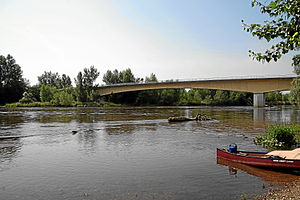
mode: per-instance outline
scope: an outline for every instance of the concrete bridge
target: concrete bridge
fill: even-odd
[[[202,79],[186,80],[164,81],[159,82],[139,83],[131,83],[119,84],[107,85],[99,87],[98,91],[101,96],[117,93],[133,91],[147,90],[164,89],[176,89],[180,88],[201,89],[209,89],[224,90],[245,92],[254,93],[253,104],[254,107],[263,107],[265,104],[265,100],[264,93],[275,91],[285,91],[290,90],[292,80],[298,76],[294,75],[280,75],[278,76],[269,76],[235,77],[220,78]]]

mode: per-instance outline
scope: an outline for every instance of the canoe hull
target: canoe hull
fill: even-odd
[[[296,170],[300,170],[300,160],[284,159],[273,159],[265,157],[264,157],[266,153],[256,153],[252,152],[240,151],[237,153],[232,153],[228,152],[225,150],[221,149],[217,149],[217,157],[236,162],[253,166],[267,168],[279,169]]]

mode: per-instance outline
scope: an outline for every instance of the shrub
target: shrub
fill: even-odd
[[[73,96],[64,91],[60,91],[60,92],[55,93],[53,97],[53,100],[51,101],[54,105],[61,106],[72,106],[73,104]]]
[[[32,103],[32,100],[25,97],[22,98],[18,101],[23,104],[30,103]]]
[[[54,95],[56,91],[56,88],[48,85],[42,85],[40,89],[40,98],[42,102],[50,102],[53,98]]]
[[[267,134],[260,135],[255,138],[254,141],[255,144],[261,145],[267,148],[274,149],[283,149],[290,148],[291,146],[296,144],[296,133],[295,129],[291,126],[283,125],[271,125],[267,130]]]

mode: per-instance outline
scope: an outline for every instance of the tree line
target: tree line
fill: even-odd
[[[18,102],[24,105],[69,106],[91,105],[88,103],[111,102],[117,104],[133,105],[137,106],[142,105],[229,105],[252,105],[252,101],[253,95],[250,93],[231,91],[214,90],[206,89],[167,89],[129,92],[113,94],[102,97],[96,92],[99,85],[95,83],[101,74],[96,67],[91,66],[80,71],[74,79],[74,87],[70,76],[63,74],[62,75],[49,71],[38,76],[38,84],[31,86],[23,77],[23,73],[20,66],[10,54],[5,57],[0,55],[0,104]],[[130,68],[120,71],[116,69],[112,71],[108,70],[103,76],[102,81],[107,85],[123,83],[158,82],[156,75],[152,73],[144,78],[136,77],[133,73]],[[283,94],[279,92],[266,93],[266,102],[270,105],[293,103],[298,102],[287,94]],[[32,104],[39,102],[43,104]]]

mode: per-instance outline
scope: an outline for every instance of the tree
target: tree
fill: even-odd
[[[272,60],[276,61],[282,57],[285,54],[291,51],[299,51],[300,47],[300,0],[276,0],[268,1],[267,0],[268,4],[264,4],[256,0],[252,0],[252,7],[256,6],[260,7],[261,13],[269,14],[270,20],[265,20],[264,25],[259,24],[255,24],[247,25],[242,21],[245,30],[260,39],[265,38],[268,42],[275,39],[276,44],[273,45],[263,53],[257,53],[249,49],[250,56],[260,62],[269,62]],[[300,81],[298,77],[292,83],[292,93],[291,98],[293,102],[300,105],[300,99],[296,97],[300,96]],[[296,74],[300,75],[300,54],[296,54],[292,59],[292,66],[294,66],[295,72]]]
[[[139,91],[136,98],[135,104],[140,105],[157,105],[158,103],[158,91],[156,90],[147,90],[145,91]],[[153,73],[151,73],[149,77],[145,77],[145,83],[149,83],[158,82],[156,75]],[[137,78],[136,81],[137,82],[144,80],[143,78]]]
[[[127,69],[122,71],[119,73],[119,76],[122,83],[131,83],[136,81],[136,80],[130,68]]]
[[[266,94],[266,104],[271,105],[281,104],[282,102],[282,94],[279,92],[270,92]]]
[[[60,92],[56,92],[53,96],[52,104],[53,102],[55,105],[62,106],[71,106],[73,102],[73,98],[72,94],[69,93],[65,91],[58,91]]]
[[[290,96],[290,101],[292,104],[296,104],[296,105],[300,106],[300,78],[294,78],[292,82],[292,86]],[[293,63],[296,75],[300,75],[300,55],[297,55],[293,57]]]
[[[75,78],[76,90],[77,101],[84,102],[86,102],[87,98],[86,93],[84,89],[83,82],[83,77],[82,72],[79,72],[76,79]]]
[[[265,38],[268,42],[274,40],[278,41],[277,44],[273,45],[267,50],[263,53],[256,53],[249,49],[250,56],[259,61],[264,61],[269,62],[272,60],[276,61],[281,58],[281,56],[291,51],[295,51],[299,50],[300,46],[300,0],[278,0],[266,1],[270,3],[266,5],[261,3],[256,0],[252,0],[252,7],[259,6],[261,13],[269,14],[270,20],[264,21],[264,25],[259,24],[255,24],[247,25],[242,21],[245,31],[252,33],[253,36],[256,36],[260,39]],[[299,63],[299,55],[295,55],[293,59],[293,65]]]
[[[158,82],[158,80],[155,74],[153,73],[151,73],[149,77],[145,77],[145,82],[148,83],[154,82]]]
[[[114,82],[113,79],[113,74],[110,70],[106,70],[108,71],[103,75],[103,77],[102,81],[108,85],[113,83]]]
[[[63,88],[70,87],[72,84],[71,78],[65,74],[62,74],[61,81],[60,80],[61,84],[62,89]]]
[[[224,105],[228,104],[229,97],[229,93],[228,91],[218,90],[217,90],[213,98],[213,103],[217,105]]]
[[[54,86],[46,85],[42,85],[40,88],[40,98],[42,102],[51,102],[53,99],[54,95],[56,92],[56,88]]]
[[[300,78],[295,78],[292,83],[292,88],[290,94],[290,102],[293,104],[295,104],[299,106],[300,104]]]
[[[23,77],[23,73],[20,66],[16,63],[15,59],[10,55],[8,53],[7,57],[0,55],[0,104],[15,102],[22,98],[22,96],[27,86],[25,81]]]
[[[71,86],[72,83],[70,77],[65,74],[64,73],[61,77],[57,72],[55,73],[50,72],[52,71],[46,72],[46,71],[40,76],[38,76],[39,85],[46,85],[53,86],[57,88],[63,88]]]
[[[101,73],[93,66],[89,67],[91,68],[84,68],[83,74],[82,72],[79,72],[76,79],[75,80],[77,95],[77,100],[82,102],[93,101],[96,99],[96,93],[94,89],[95,86],[94,83]]]
[[[97,69],[93,66],[89,67],[91,68],[84,68],[83,79],[83,85],[88,88],[92,88],[94,85],[94,83],[99,76],[100,74]]]
[[[44,73],[40,76],[38,76],[39,85],[46,85],[53,86],[57,88],[60,88],[61,84],[61,79],[58,73],[56,72],[57,73],[53,73],[50,71],[48,72],[44,71]]]

